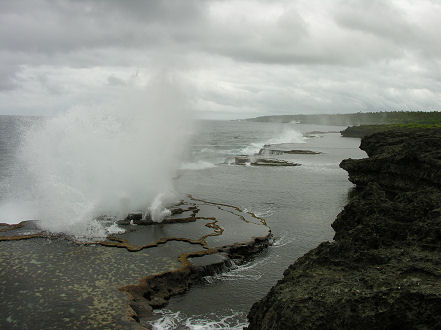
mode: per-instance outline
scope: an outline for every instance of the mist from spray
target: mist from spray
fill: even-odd
[[[78,107],[36,125],[25,134],[19,151],[18,160],[26,168],[26,173],[23,177],[27,190],[22,196],[26,195],[34,217],[40,220],[42,228],[54,232],[61,232],[78,236],[95,236],[102,237],[106,235],[105,229],[95,218],[104,215],[123,217],[130,211],[139,211],[151,213],[154,220],[159,221],[167,212],[163,205],[175,197],[172,179],[180,164],[180,159],[186,146],[191,125],[191,120],[182,89],[174,78],[163,74],[152,79],[145,91],[128,91],[100,106],[90,107]]]
[[[243,148],[240,151],[241,154],[249,155],[251,156],[257,154],[265,145],[288,144],[301,143],[305,143],[306,140],[302,133],[296,129],[295,124],[288,125],[284,125],[280,131],[275,132],[273,137],[264,141],[258,142],[254,142]]]

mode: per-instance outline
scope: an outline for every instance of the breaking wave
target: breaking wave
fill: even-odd
[[[268,144],[272,145],[277,144],[302,143],[306,143],[305,138],[302,133],[296,130],[290,126],[289,128],[284,128],[280,134],[275,137],[269,139],[265,141],[259,142],[255,142],[251,143],[245,147],[240,150],[240,154],[251,155],[258,153],[263,146]]]
[[[191,124],[190,116],[185,107],[182,92],[173,77],[164,74],[153,78],[145,90],[128,90],[95,106],[74,107],[54,117],[48,118],[28,129],[22,137],[22,141],[17,157],[17,166],[24,167],[24,174],[8,184],[12,193],[4,200],[6,215],[15,218],[14,214],[24,214],[20,209],[26,205],[25,215],[41,221],[41,228],[53,232],[59,232],[80,237],[100,237],[116,230],[113,224],[95,220],[102,215],[122,217],[133,211],[150,211],[158,218],[167,213],[164,207],[174,192],[173,179],[180,165],[183,152],[186,148]]]

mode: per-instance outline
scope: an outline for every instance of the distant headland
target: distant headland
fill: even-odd
[[[307,114],[285,115],[261,116],[247,119],[245,120],[256,122],[268,122],[283,123],[296,122],[304,124],[316,124],[339,125],[343,126],[364,125],[398,124],[437,124],[441,123],[441,112],[437,111],[431,111],[427,112],[423,111],[384,111],[382,112],[363,112],[344,114]]]

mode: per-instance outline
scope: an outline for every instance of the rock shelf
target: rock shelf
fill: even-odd
[[[235,165],[240,165],[261,166],[298,166],[301,164],[290,162],[285,160],[270,158],[266,158],[255,156],[236,156],[235,159]]]
[[[165,305],[171,296],[185,292],[196,281],[206,274],[220,269],[232,259],[239,263],[268,246],[270,231],[264,219],[231,205],[206,201],[189,196],[174,208],[171,216],[161,223],[150,222],[134,225],[127,221],[121,221],[119,225],[126,229],[125,233],[108,236],[105,240],[85,242],[63,235],[55,235],[39,230],[37,221],[25,221],[15,225],[0,224],[0,261],[2,265],[0,272],[0,293],[2,300],[0,307],[3,316],[0,322],[0,328],[13,328],[22,329],[36,327],[48,329],[57,328],[119,328],[123,329],[138,328],[139,324],[134,320],[143,322],[152,317],[152,310]]]

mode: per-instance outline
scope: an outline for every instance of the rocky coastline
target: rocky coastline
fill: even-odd
[[[245,243],[238,243],[232,245],[191,254],[185,254],[179,258],[183,266],[178,269],[158,274],[151,275],[140,280],[138,284],[126,286],[118,289],[128,294],[129,300],[129,306],[128,317],[148,327],[148,321],[154,317],[153,310],[167,305],[170,298],[173,296],[185,293],[195,283],[199,283],[204,276],[209,276],[226,271],[232,268],[232,265],[241,264],[252,258],[255,255],[268,247],[269,243],[270,234],[264,237],[257,237]],[[198,263],[199,258],[208,258]]]
[[[69,328],[82,329],[130,329],[151,328],[151,320],[158,317],[152,310],[165,306],[172,296],[184,293],[194,284],[213,274],[237,267],[268,246],[271,232],[264,219],[253,213],[232,205],[204,200],[187,195],[179,203],[169,206],[170,214],[161,222],[156,222],[146,215],[135,213],[120,221],[104,216],[96,218],[96,221],[117,223],[125,229],[102,237],[86,239],[61,233],[46,232],[40,226],[40,221],[23,221],[14,225],[0,223],[0,262],[6,266],[0,269],[1,291],[2,301],[0,305],[4,317],[0,319],[0,329],[26,329],[30,328],[61,329]]]
[[[441,129],[405,129],[376,133],[362,139],[360,148],[367,152],[368,158],[358,160],[346,159],[339,165],[349,173],[349,180],[356,185],[349,195],[348,203],[332,225],[335,235],[333,242],[324,242],[299,259],[284,272],[284,276],[263,299],[253,305],[248,315],[250,329],[430,329],[441,328]]]

